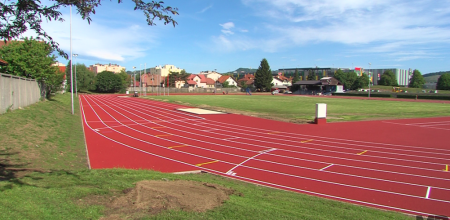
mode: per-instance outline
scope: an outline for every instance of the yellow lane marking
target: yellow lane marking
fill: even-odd
[[[181,147],[185,147],[189,145],[180,145],[178,146],[174,146],[168,147],[169,149]]]
[[[212,161],[204,163],[197,164],[194,166],[200,166],[213,163],[219,162],[217,159],[216,161]]]
[[[273,134],[282,133],[280,132],[271,132],[269,133],[266,134]]]
[[[357,155],[361,155],[367,152],[367,150],[366,150],[362,152],[357,154]]]
[[[169,136],[173,136],[170,134],[164,134],[162,135],[154,135],[157,137],[162,137]]]
[[[159,129],[164,128],[166,127],[150,127],[153,129]]]
[[[301,143],[305,143],[313,141],[313,139],[309,140],[303,141],[301,141]]]
[[[447,164],[446,167],[443,171],[448,172],[449,170],[449,166]]]

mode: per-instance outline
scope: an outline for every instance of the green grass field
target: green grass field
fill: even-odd
[[[143,219],[414,219],[412,217],[397,213],[379,210],[306,195],[263,187],[209,174],[176,175],[144,170],[107,169],[103,170],[87,170],[84,141],[77,101],[75,107],[76,114],[71,116],[70,103],[70,95],[58,95],[51,100],[37,103],[22,110],[18,110],[0,115],[0,139],[2,140],[0,148],[0,219],[99,219],[105,214],[105,206],[87,203],[87,199],[93,196],[109,198],[120,194],[122,190],[132,187],[140,180],[189,180],[212,183],[231,188],[240,193],[231,195],[229,200],[216,209],[202,213],[179,211],[165,211],[155,216],[150,214]],[[266,114],[284,115],[287,110],[293,118],[299,112],[304,112],[302,117],[310,118],[314,109],[313,105],[319,100],[313,99],[300,99],[293,97],[251,96],[201,96],[171,96],[166,98],[174,101],[178,98],[200,105],[206,104],[238,108],[243,111],[255,111],[267,108]],[[384,117],[388,114],[383,112],[383,108],[376,106],[381,104],[394,105],[390,102],[347,102],[339,99],[328,103],[332,111],[348,120],[366,119],[368,117]],[[410,106],[409,114],[419,113],[424,116],[434,116],[448,112],[435,105],[426,104],[434,111],[426,111],[426,106]],[[362,116],[350,116],[359,110]],[[346,112],[351,108],[346,105],[353,105],[353,112]],[[125,215],[119,217],[131,219],[134,217]],[[372,111],[362,110],[371,107]],[[357,108],[358,104],[365,106]]]
[[[198,107],[211,108],[217,107],[222,108],[226,111],[230,109],[237,110],[245,114],[294,122],[305,122],[313,120],[315,115],[315,103],[327,103],[327,121],[333,122],[342,121],[368,120],[385,119],[408,118],[450,116],[450,111],[449,104],[413,102],[386,101],[378,100],[367,100],[349,99],[316,97],[281,95],[269,96],[254,95],[250,96],[240,95],[222,95],[194,96],[173,95],[169,96],[152,96],[147,98],[158,100],[162,100],[182,104],[187,104]]]

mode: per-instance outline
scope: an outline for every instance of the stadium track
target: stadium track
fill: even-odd
[[[450,133],[450,117],[435,118],[333,123],[323,125],[305,124],[300,125],[233,114],[199,115],[183,112],[176,109],[190,107],[169,103],[133,98],[127,98],[115,95],[80,95],[80,105],[90,165],[93,169],[111,168],[150,169],[166,172],[175,172],[200,170],[248,182],[362,205],[391,210],[417,215],[439,215],[450,216],[450,173],[447,168],[450,163],[450,147],[445,137]]]

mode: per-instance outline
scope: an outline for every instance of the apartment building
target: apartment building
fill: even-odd
[[[150,74],[155,75],[159,75],[163,77],[165,77],[171,73],[169,72],[178,72],[178,73],[182,71],[184,69],[177,68],[176,66],[167,64],[163,66],[155,66],[157,67],[150,68]]]
[[[98,64],[90,65],[88,68],[88,69],[96,74],[97,74],[104,71],[108,71],[116,73],[120,73],[122,69],[123,70],[125,71],[126,68],[116,64],[111,64],[112,63],[108,64]]]

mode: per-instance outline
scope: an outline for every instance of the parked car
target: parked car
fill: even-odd
[[[279,92],[279,90],[273,90],[272,93],[272,95],[278,94]]]
[[[285,91],[284,94],[292,94],[292,91]]]

